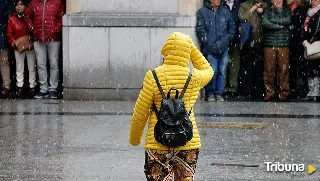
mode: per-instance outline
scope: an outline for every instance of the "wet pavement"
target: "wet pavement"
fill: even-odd
[[[134,102],[91,102],[52,100],[1,100],[0,107],[0,181],[91,181],[95,180],[130,181],[139,181],[146,180],[143,173],[144,155],[143,145],[136,147],[131,147],[128,143],[129,126]],[[200,181],[242,180],[289,181],[293,180],[306,181],[320,181],[320,175],[320,103],[293,103],[235,102],[213,103],[199,102],[194,108],[198,123],[235,123],[244,124],[248,123],[267,124],[263,129],[231,128],[216,128],[201,126],[200,131],[202,142],[195,180]],[[317,171],[310,176],[305,172],[267,172],[265,162],[274,162],[304,164],[312,164],[317,167]]]

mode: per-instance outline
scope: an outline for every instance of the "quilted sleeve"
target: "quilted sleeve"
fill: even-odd
[[[269,20],[273,23],[275,23],[279,25],[286,26],[290,25],[291,23],[291,13],[290,9],[287,9],[287,8],[282,11],[286,11],[282,13],[284,14],[284,15],[280,17],[273,18],[272,20]]]
[[[245,8],[245,4],[243,3],[242,2],[238,11],[238,15],[240,22],[248,22],[250,20],[250,16],[251,16],[249,12],[249,10],[248,12]]]
[[[134,146],[138,146],[141,142],[141,139],[145,125],[149,116],[150,111],[153,101],[154,98],[153,93],[153,77],[151,71],[148,71],[144,77],[143,86],[141,90],[138,98],[135,105],[134,111],[130,128],[130,133],[129,140],[130,144]]]
[[[262,24],[263,28],[271,30],[278,30],[282,29],[282,26],[274,23],[270,21],[270,19],[268,15],[266,14],[269,12],[265,12],[262,19]]]
[[[196,34],[199,40],[202,44],[206,44],[208,40],[207,33],[205,30],[205,24],[203,16],[201,12],[202,11],[198,11],[196,17],[197,15],[196,30]]]
[[[196,70],[193,70],[200,74],[200,86],[203,87],[209,83],[209,82],[212,78],[214,74],[214,72],[212,68],[208,62],[203,55],[194,44],[195,43],[192,43],[191,52],[191,59],[192,63]]]
[[[29,31],[32,32],[34,27],[33,25],[34,11],[34,6],[33,8],[34,1],[31,1],[24,13],[24,14],[26,18],[25,17],[25,22],[27,25]]]
[[[13,27],[12,18],[10,18],[8,22],[7,30],[6,35],[7,35],[8,43],[11,45],[13,45],[14,41],[15,43],[14,35],[14,31]]]
[[[56,30],[59,34],[62,30],[62,19],[65,13],[65,9],[63,4],[60,2],[59,4],[57,18]]]
[[[234,39],[236,31],[236,25],[231,15],[232,14],[228,12],[229,16],[228,14],[228,23],[227,21],[228,25],[228,32],[230,37],[229,38],[231,42],[233,39]]]

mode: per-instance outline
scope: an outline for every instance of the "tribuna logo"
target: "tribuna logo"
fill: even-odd
[[[279,162],[271,163],[273,162],[263,162],[265,163],[267,167],[267,171],[270,172],[304,172],[305,168],[305,165],[303,164],[283,164]]]

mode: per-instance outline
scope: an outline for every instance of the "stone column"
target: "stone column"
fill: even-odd
[[[81,0],[67,0],[66,3],[67,7],[66,5],[66,13],[69,14],[76,13],[80,13],[81,11]]]
[[[179,0],[179,14],[184,15],[195,15],[198,9],[200,9],[203,5],[203,0]]]

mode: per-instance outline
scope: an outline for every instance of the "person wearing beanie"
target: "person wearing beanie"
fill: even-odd
[[[190,36],[179,32],[175,32],[170,34],[161,51],[164,58],[163,64],[154,69],[165,96],[173,86],[181,93],[191,71],[192,75],[183,97],[185,108],[190,114],[189,118],[193,126],[193,138],[183,146],[174,148],[174,152],[163,145],[156,141],[154,134],[155,125],[157,122],[156,110],[152,108],[153,102],[158,111],[163,97],[162,96],[153,75],[152,71],[148,71],[145,75],[142,85],[143,85],[138,98],[136,102],[130,128],[130,132],[129,141],[131,145],[136,146],[140,145],[145,125],[148,124],[148,128],[144,146],[146,155],[144,169],[147,180],[193,180],[200,146],[200,136],[196,125],[193,108],[198,97],[200,89],[206,85],[211,80],[214,73],[209,63],[194,44]],[[189,59],[194,67],[193,70],[189,68]]]
[[[17,94],[18,98],[21,98],[23,93],[24,77],[24,73],[25,57],[27,57],[28,66],[29,72],[29,78],[30,94],[33,98],[34,94],[34,89],[36,85],[36,79],[35,54],[33,50],[32,51],[33,42],[30,35],[31,33],[26,24],[24,20],[24,13],[26,6],[22,0],[17,0],[15,3],[15,13],[11,16],[9,20],[6,34],[8,39],[9,44],[13,47],[15,51],[16,65],[16,73],[17,85],[18,89]]]

